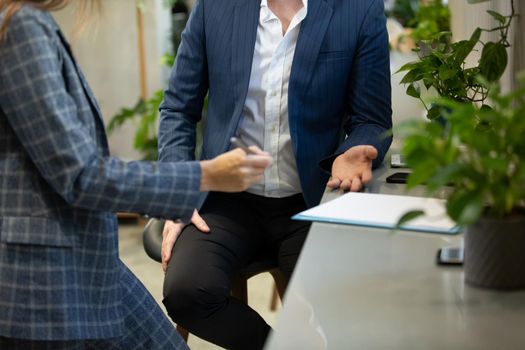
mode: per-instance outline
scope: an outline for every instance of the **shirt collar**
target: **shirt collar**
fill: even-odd
[[[260,8],[263,13],[263,21],[267,21],[276,17],[270,10],[268,6],[268,0],[261,0]],[[303,4],[303,9],[299,12],[304,11],[305,15],[303,16],[306,16],[308,5],[308,0],[302,0]]]
[[[264,7],[268,7],[268,3],[266,2],[269,0],[261,0],[261,5],[259,6]],[[307,8],[308,2],[308,0],[302,0],[304,8]]]
[[[267,4],[267,0],[261,0],[261,6],[268,6]],[[306,7],[308,2],[308,0],[302,0],[304,6]]]

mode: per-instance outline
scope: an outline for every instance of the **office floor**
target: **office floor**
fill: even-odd
[[[162,293],[163,273],[159,264],[150,259],[145,253],[142,246],[142,225],[133,222],[127,223],[121,223],[119,226],[119,246],[120,256],[122,260],[135,274],[142,282],[161,306],[162,310],[164,308],[161,302],[162,298]],[[273,279],[269,274],[265,273],[254,277],[249,280],[248,289],[248,298],[250,306],[257,310],[270,325],[274,327],[278,311],[273,313],[270,309],[270,303],[273,290]],[[190,334],[188,343],[191,349],[196,350],[214,350],[222,348],[213,345]]]

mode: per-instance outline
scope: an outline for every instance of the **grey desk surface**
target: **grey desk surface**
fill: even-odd
[[[440,267],[435,264],[436,251],[439,247],[462,244],[462,236],[449,236],[412,232],[400,232],[343,225],[315,223],[312,227],[290,284],[276,328],[269,340],[266,349],[440,349],[525,349],[525,292],[496,292],[474,288],[464,284],[462,267]],[[395,194],[403,193],[403,185],[386,184],[384,180],[394,169],[376,171],[376,180],[369,186],[368,191]],[[327,192],[322,200],[328,200],[339,194]],[[422,194],[421,189],[416,189],[415,194]]]

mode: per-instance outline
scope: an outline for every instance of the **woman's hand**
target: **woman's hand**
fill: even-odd
[[[272,159],[270,155],[266,152],[261,151],[258,147],[253,146],[249,148],[253,153],[247,154],[239,148],[233,150],[218,156],[212,160],[200,161],[202,173],[201,178],[201,191],[241,192],[245,190],[254,183],[262,181],[265,169],[271,163]]]
[[[266,167],[271,163],[272,159],[268,153],[261,151],[257,146],[251,146],[250,151],[254,153],[247,154],[239,148],[223,154],[211,160],[201,161],[201,191],[210,191],[237,192],[244,191],[254,183],[262,180]],[[162,267],[165,273],[167,266],[171,258],[174,245],[183,229],[188,224],[171,221],[166,221],[163,231],[163,239],[161,251],[162,263]],[[208,233],[210,230],[206,223],[198,213],[196,209],[191,219],[191,223],[197,227],[202,233]]]

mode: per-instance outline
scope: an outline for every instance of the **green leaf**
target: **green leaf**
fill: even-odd
[[[410,62],[405,64],[395,72],[398,73],[404,71],[408,71],[412,70],[416,68],[420,68],[421,64],[421,62],[417,61],[415,62]]]
[[[176,59],[174,55],[170,54],[164,54],[161,58],[161,65],[169,67],[173,67],[175,60]]]
[[[460,67],[464,62],[468,55],[471,53],[475,46],[479,41],[481,34],[482,30],[478,27],[472,34],[470,39],[468,40],[461,41],[455,44],[455,52],[453,64],[456,67]]]
[[[433,160],[429,159],[421,163],[414,167],[412,172],[409,176],[407,180],[407,188],[409,189],[413,188],[417,185],[423,184],[424,183],[433,176],[434,176],[437,170],[436,168],[437,164]]]
[[[508,170],[509,166],[507,159],[497,158],[485,158],[482,160],[483,166],[485,166],[486,167],[488,171],[495,171],[500,173],[504,176]]]
[[[410,70],[403,78],[400,83],[403,84],[412,83],[417,81],[421,79],[422,77],[422,71],[419,69],[412,69],[414,70]]]
[[[434,120],[440,117],[441,115],[441,108],[438,107],[438,106],[434,106],[430,108],[427,113],[427,118],[430,120]]]
[[[439,69],[439,78],[442,80],[447,80],[455,76],[457,71],[455,69],[451,69],[451,68],[445,65],[441,65]]]
[[[493,111],[494,110],[490,105],[484,104],[483,104],[480,109],[480,112],[487,113],[489,113]]]
[[[477,190],[459,190],[449,197],[447,204],[447,212],[450,217],[460,225],[468,225],[477,221],[482,214],[484,206],[482,194]]]
[[[410,84],[407,89],[406,92],[406,94],[415,98],[420,98],[420,87],[414,84]]]
[[[496,20],[502,24],[504,24],[506,21],[506,17],[497,12],[491,10],[487,10],[488,15],[489,14]]]
[[[440,169],[428,182],[427,186],[430,193],[434,193],[438,190],[445,186],[452,185],[456,177],[460,175],[461,169],[461,165],[454,163]]]
[[[479,62],[480,71],[481,75],[487,79],[490,82],[498,81],[504,73],[508,63],[508,55],[506,49],[504,45],[500,43],[488,42],[484,47],[482,51],[481,58]]]
[[[138,127],[134,138],[134,147],[138,149],[141,149],[148,132],[148,128],[144,125],[142,125]]]
[[[110,121],[107,127],[108,133],[111,134],[114,130],[116,128],[122,125],[129,120],[133,120],[136,116],[141,114],[144,108],[144,101],[140,98],[133,108],[122,108]]]
[[[434,83],[433,79],[428,78],[424,78],[423,81],[424,85],[427,90],[431,88],[432,87]]]
[[[401,217],[398,221],[395,228],[398,229],[400,228],[407,223],[415,219],[424,215],[425,215],[425,212],[421,210],[414,210],[407,212],[401,216]]]

